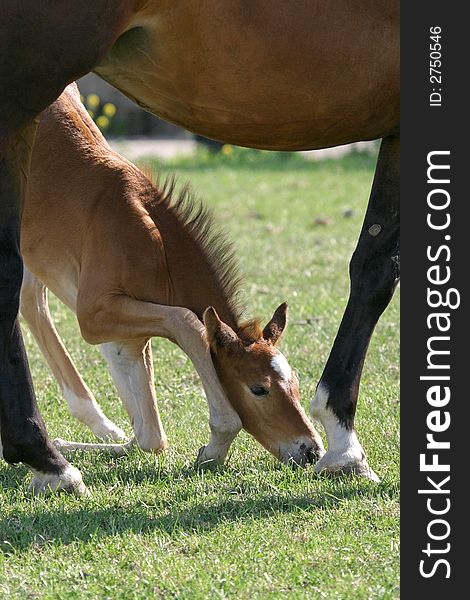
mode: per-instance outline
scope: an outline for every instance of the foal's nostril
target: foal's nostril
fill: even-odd
[[[308,449],[306,453],[306,459],[307,463],[311,463],[309,464],[316,462],[318,459],[318,455],[313,447],[312,447]]]
[[[315,447],[302,443],[299,447],[299,451],[298,460],[299,464],[306,464],[316,462],[318,459],[318,455],[316,451]]]
[[[309,445],[303,444],[300,448],[303,460],[303,462],[309,464],[317,462],[322,455],[322,451],[318,446],[314,445]]]
[[[285,445],[284,448],[280,448],[279,456],[282,461],[293,465],[304,466],[307,464],[314,463],[318,461],[324,453],[321,445],[310,439],[298,440]]]

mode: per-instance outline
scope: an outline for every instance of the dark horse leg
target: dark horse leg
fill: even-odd
[[[23,462],[33,470],[34,476],[32,486],[35,491],[44,491],[48,488],[84,491],[84,486],[79,471],[70,465],[49,441],[44,423],[38,409],[30,375],[17,316],[23,269],[19,248],[19,237],[22,187],[29,165],[30,154],[35,128],[34,123],[7,145],[0,159],[0,362],[0,421],[1,441],[0,448],[6,461],[12,463]]]
[[[310,408],[312,417],[319,419],[325,429],[328,441],[328,450],[315,467],[316,471],[340,471],[356,473],[378,481],[376,476],[369,466],[354,429],[354,421],[361,374],[368,346],[377,321],[391,300],[399,278],[399,153],[400,141],[398,136],[383,138],[369,203],[359,241],[350,263],[350,297],[336,338]]]
[[[19,247],[22,187],[28,171],[34,129],[33,119],[59,96],[65,86],[90,71],[109,51],[132,11],[134,3],[121,0],[97,0],[87,3],[78,3],[74,0],[63,0],[59,2],[19,2],[7,0],[0,22],[0,307],[0,450],[9,463],[23,462],[34,471],[33,490],[47,492],[49,488],[73,490],[80,492],[85,490],[80,473],[66,461],[51,443],[37,406],[17,318],[23,268]]]

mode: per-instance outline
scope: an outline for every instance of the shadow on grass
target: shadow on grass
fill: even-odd
[[[375,498],[379,495],[394,495],[394,485],[385,483],[376,486],[344,478],[340,480],[318,477],[319,489],[308,494],[270,493],[259,497],[260,492],[252,482],[247,485],[242,498],[225,498],[219,501],[212,498],[205,503],[202,499],[193,505],[195,490],[191,487],[199,476],[196,471],[188,469],[161,471],[157,474],[149,468],[130,472],[114,473],[112,484],[124,486],[126,480],[133,483],[158,481],[159,485],[156,489],[155,506],[145,495],[145,501],[125,494],[120,497],[110,496],[110,506],[106,508],[97,507],[92,488],[92,497],[85,499],[74,499],[72,507],[69,502],[59,506],[47,500],[31,499],[33,512],[0,517],[0,552],[8,554],[27,549],[33,545],[42,546],[49,543],[69,544],[77,541],[88,542],[102,538],[154,532],[166,535],[209,532],[219,526],[228,523],[268,519],[277,515],[302,511],[335,510],[345,501],[357,498]],[[158,492],[162,486],[176,486],[170,500],[159,498]],[[103,478],[96,474],[93,481],[103,483]],[[181,509],[181,505],[189,501],[191,506]],[[6,487],[14,487],[12,477]],[[239,491],[245,487],[241,478]],[[323,485],[328,481],[328,489]],[[312,473],[312,484],[315,478]]]

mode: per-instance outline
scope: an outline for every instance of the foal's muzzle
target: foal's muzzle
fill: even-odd
[[[280,459],[284,462],[301,466],[311,463],[317,462],[325,453],[325,451],[320,437],[317,433],[312,440],[312,438],[301,438],[292,442],[292,443],[283,445],[280,449]]]

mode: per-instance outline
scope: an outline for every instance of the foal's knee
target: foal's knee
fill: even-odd
[[[211,433],[221,440],[225,439],[230,441],[238,434],[242,427],[242,423],[237,413],[232,414],[218,415],[211,415],[209,422]]]

